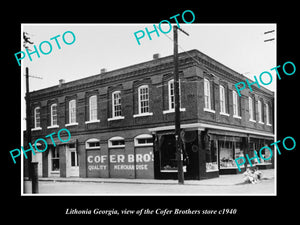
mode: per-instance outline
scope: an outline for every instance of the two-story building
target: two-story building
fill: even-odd
[[[60,81],[59,85],[32,92],[30,94],[32,114],[32,141],[58,131],[65,127],[71,132],[71,140],[67,143],[61,143],[54,138],[57,145],[53,145],[51,139],[47,138],[48,148],[45,152],[33,154],[33,160],[39,162],[39,175],[45,177],[55,176],[66,177],[143,178],[165,179],[177,177],[177,167],[175,150],[174,125],[174,106],[173,55],[160,58],[156,54],[153,60],[112,71],[101,70],[100,74],[69,82]],[[219,176],[219,174],[238,173],[234,159],[248,154],[253,155],[253,150],[259,150],[263,145],[268,145],[274,141],[274,93],[262,87],[258,88],[253,85],[253,93],[247,89],[243,89],[241,98],[237,93],[234,86],[238,82],[245,81],[245,77],[197,50],[179,53],[180,101],[181,125],[184,156],[184,171],[185,179],[202,179]],[[261,166],[272,166],[273,160],[262,162]]]

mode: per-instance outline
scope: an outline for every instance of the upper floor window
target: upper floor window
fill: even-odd
[[[98,117],[97,119],[97,97],[96,95],[92,95],[94,96],[89,97],[89,121],[97,121]]]
[[[52,104],[50,108],[51,114],[51,126],[57,126],[57,104]]]
[[[169,104],[169,110],[174,109],[175,109],[175,94],[174,89],[175,91],[174,86],[174,81],[173,79],[169,81],[168,84],[168,88]]]
[[[226,106],[225,89],[221,84],[220,87],[220,112],[222,113],[226,113]]]
[[[263,106],[261,100],[258,100],[258,121],[261,123],[263,123],[262,112],[263,111],[262,108]]]
[[[139,114],[141,114],[148,113],[149,111],[149,89],[148,85],[144,85],[138,88],[138,97],[139,103],[138,101],[139,109]]]
[[[248,98],[249,100],[249,119],[250,121],[254,121],[254,112],[253,101],[252,97],[249,96]]]
[[[121,106],[121,93],[120,91],[116,91],[112,93],[112,115],[113,119],[115,117],[120,117],[122,115]]]
[[[270,109],[269,104],[265,104],[266,114],[266,121],[267,125],[271,125],[270,122]]]
[[[212,109],[211,98],[211,92],[210,81],[208,79],[204,78],[204,110],[207,111],[215,113],[213,112],[216,112]],[[224,98],[225,100],[225,97]]]
[[[168,100],[169,106],[168,110],[164,110],[163,113],[174,113],[175,111],[175,90],[174,79],[172,79],[168,81]],[[182,108],[181,105],[181,85],[180,80],[178,81],[179,85],[179,99],[180,111],[185,111],[185,108]]]
[[[41,127],[40,122],[40,107],[36,107],[34,110],[34,128],[39,128]]]
[[[76,122],[76,101],[75,99],[70,101],[69,102],[69,124],[77,123]]]
[[[240,109],[238,96],[236,91],[233,90],[232,94],[233,92],[233,116],[236,117],[240,117],[239,112]]]

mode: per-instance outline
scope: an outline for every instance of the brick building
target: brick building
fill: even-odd
[[[54,137],[55,147],[50,138],[46,139],[48,144],[48,149],[42,153],[33,154],[33,160],[39,162],[39,175],[45,177],[55,176],[134,178],[150,178],[160,179],[177,177],[176,158],[175,160],[173,55],[161,58],[155,56],[153,60],[112,71],[101,70],[100,74],[70,82],[60,81],[59,85],[36,91],[30,93],[32,114],[32,142],[38,138],[44,137],[65,127],[71,132],[71,140],[67,143],[61,143]],[[181,122],[184,157],[184,169],[185,179],[202,179],[219,176],[219,174],[234,173],[238,172],[234,159],[246,154],[253,155],[253,150],[259,150],[263,145],[268,145],[274,141],[274,93],[262,87],[258,89],[254,84],[252,93],[248,89],[244,89],[240,98],[235,89],[234,84],[245,80],[245,77],[197,50],[193,50],[179,54],[179,64],[181,115]],[[259,164],[265,167],[274,166],[271,160]]]

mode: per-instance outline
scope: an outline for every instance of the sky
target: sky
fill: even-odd
[[[39,59],[36,54],[32,54],[32,61],[30,61],[27,55],[21,62],[21,75],[25,74],[25,67],[29,67],[29,74],[38,77],[42,77],[42,79],[30,78],[30,91],[37,90],[56,85],[58,85],[60,79],[64,79],[67,82],[98,74],[103,67],[110,71],[151,60],[154,54],[159,53],[161,58],[173,54],[173,29],[167,34],[159,33],[159,38],[155,32],[151,34],[152,40],[148,40],[147,33],[144,38],[140,39],[141,44],[139,46],[135,38],[134,33],[140,30],[145,31],[146,26],[149,31],[153,30],[153,24],[148,24],[22,24],[21,31],[29,33],[30,41],[33,41],[37,48],[42,41],[49,41],[52,45],[52,52],[47,55],[41,54]],[[179,53],[195,49],[200,51],[239,73],[243,74],[253,80],[254,75],[258,76],[264,71],[269,71],[276,78],[275,72],[269,70],[276,66],[276,24],[202,24],[185,24],[183,21],[179,26],[190,35],[188,36],[179,31],[178,34]],[[76,38],[74,43],[70,45],[66,45],[62,39],[62,35],[67,31],[72,31]],[[22,110],[24,112],[25,77],[22,76]],[[276,79],[271,84],[263,87],[275,91],[276,87]],[[49,39],[58,35],[61,35],[57,39],[62,49],[58,49],[55,40]],[[270,42],[263,41],[274,36],[275,40]],[[21,51],[26,51],[23,47],[23,40],[20,40]],[[48,52],[47,44],[43,44],[43,51]],[[270,34],[264,34],[265,31],[275,30],[275,32]],[[163,24],[162,29],[168,31],[168,25]],[[68,42],[72,40],[69,34],[65,36]],[[269,78],[262,79],[267,83]],[[26,116],[22,111],[22,118]],[[29,46],[33,50],[33,45]]]

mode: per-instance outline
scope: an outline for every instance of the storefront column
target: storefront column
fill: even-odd
[[[83,142],[76,141],[76,149],[78,156],[79,173],[79,177],[85,177],[83,178],[87,177],[86,168],[87,167],[86,162],[86,156],[85,143]]]
[[[246,154],[248,154],[249,156],[250,150],[250,138],[248,134],[247,137],[246,137],[242,139],[243,141],[243,147],[244,145],[243,149],[244,153],[244,157],[246,157]],[[245,159],[246,161],[244,165],[245,165],[244,170],[245,171],[246,171],[249,163],[246,159],[246,158]]]
[[[134,166],[134,170],[128,170],[127,178],[136,178],[136,171],[135,167],[136,163],[136,157],[134,144],[134,140],[132,139],[126,139],[125,142],[125,153],[127,156],[127,158],[129,154],[133,155],[134,157],[134,163],[133,161]]]
[[[199,178],[201,179],[206,178],[206,154],[204,139],[204,135],[207,133],[202,131],[197,131],[199,132],[198,137],[198,141],[199,151],[198,149],[199,156],[198,154],[199,160]]]
[[[110,165],[109,160],[109,153],[108,142],[107,140],[103,141],[100,140],[100,147],[101,145],[100,154],[101,158],[104,154],[106,157],[106,159],[103,164],[105,167],[105,169],[101,169],[100,172],[100,177],[103,178],[108,178],[110,177],[110,173],[109,169]]]
[[[42,177],[48,177],[48,172],[49,174],[48,169],[49,169],[48,162],[48,156],[50,153],[50,149],[48,149],[42,153]]]

